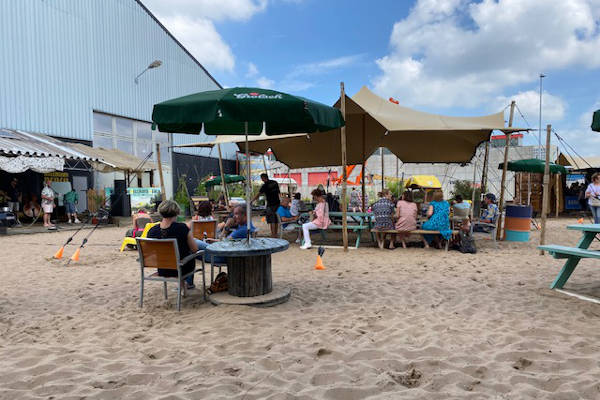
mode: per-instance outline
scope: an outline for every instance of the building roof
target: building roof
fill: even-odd
[[[68,144],[45,135],[18,130],[6,129],[1,128],[0,131],[0,154],[16,156],[21,155],[32,157],[57,157],[65,159],[92,161],[99,161],[100,159],[77,151],[71,148]]]

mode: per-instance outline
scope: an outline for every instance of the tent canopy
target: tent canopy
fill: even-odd
[[[545,171],[545,161],[538,159],[522,159],[524,160],[509,161],[506,168],[510,171],[518,172],[522,172],[539,173],[543,174]],[[554,163],[550,163],[550,173],[555,174],[566,174],[567,171],[565,167]],[[503,169],[503,163],[498,164],[498,169]]]
[[[525,129],[504,127],[504,117],[503,112],[481,117],[450,117],[426,113],[399,106],[377,96],[364,86],[353,98],[346,97],[346,126],[347,164],[362,164],[378,147],[386,147],[395,154],[404,162],[437,162],[468,163],[472,158],[478,145],[489,138],[492,131],[514,132]],[[340,128],[314,135],[304,134],[269,137],[263,135],[250,138],[249,150],[263,155],[270,148],[278,160],[293,168],[299,168],[319,166],[337,166],[341,164]],[[221,143],[237,143],[240,147],[243,142],[242,137],[224,137],[212,142],[184,145],[180,147],[209,147]],[[335,106],[339,107],[340,99]]]
[[[142,164],[142,160],[135,156],[117,149],[94,148],[83,144],[75,143],[69,143],[68,146],[89,157],[100,161],[92,161],[90,162],[95,169],[101,172],[112,172],[116,171],[137,172],[151,171],[156,168],[155,164],[149,160]]]
[[[559,164],[565,166],[569,166],[576,170],[595,169],[600,169],[600,157],[581,157],[571,156],[567,154],[562,153],[559,155],[558,162]]]

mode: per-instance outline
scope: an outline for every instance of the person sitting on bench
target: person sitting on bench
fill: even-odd
[[[483,225],[478,225],[477,222],[480,222],[486,224],[495,224],[499,214],[499,210],[497,205],[495,203],[495,195],[491,193],[487,193],[484,198],[484,203],[486,206],[486,208],[479,219],[475,222],[473,227],[473,231],[478,232],[490,232],[494,228],[489,226]]]
[[[311,192],[313,199],[317,204],[313,213],[311,213],[313,220],[302,225],[302,231],[304,240],[304,244],[299,248],[303,249],[307,249],[311,248],[310,230],[325,229],[330,225],[328,205],[326,201],[324,191],[316,189]]]
[[[448,202],[444,200],[443,193],[441,190],[436,190],[433,195],[433,199],[430,203],[426,214],[429,219],[422,224],[422,229],[425,230],[439,231],[441,236],[446,240],[450,239],[452,235],[452,231],[450,228],[450,222],[449,217],[450,207]],[[424,239],[429,246],[433,241],[435,248],[441,248],[441,244],[438,235],[425,234]]]
[[[281,202],[279,208],[277,209],[277,213],[282,223],[280,228],[284,231],[293,231],[295,228],[295,226],[291,224],[298,220],[299,216],[293,216],[289,207],[290,199],[285,196],[281,198]]]
[[[380,199],[372,205],[372,211],[375,218],[374,230],[381,231],[394,230],[394,205],[391,199],[391,193],[387,188],[378,193]],[[376,232],[378,239],[384,244],[387,233],[383,232]],[[391,236],[389,245],[389,249],[394,249],[394,241],[395,235]]]
[[[397,234],[394,240],[399,239],[402,243],[403,248],[406,248],[406,238],[411,234],[408,232],[417,229],[417,217],[418,209],[416,203],[413,202],[412,192],[407,190],[403,194],[401,200],[399,200],[396,206],[396,220],[395,229],[402,232]]]

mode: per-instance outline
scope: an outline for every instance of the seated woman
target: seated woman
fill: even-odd
[[[225,237],[232,231],[237,227],[237,223],[235,221],[234,214],[234,210],[237,205],[238,204],[234,202],[230,202],[228,208],[229,214],[224,222],[220,222],[217,226],[217,236],[221,238]]]
[[[176,239],[178,247],[180,260],[192,253],[198,251],[198,247],[188,226],[184,223],[176,222],[177,217],[181,210],[177,203],[171,200],[166,200],[159,205],[158,210],[162,218],[161,222],[148,230],[147,238],[161,239],[172,238]],[[195,260],[193,259],[182,266],[182,274],[186,274],[194,270],[195,266]],[[177,271],[170,269],[159,269],[157,273],[161,276],[177,276]],[[186,289],[193,289],[193,275],[186,279]]]
[[[402,197],[398,202],[396,206],[396,222],[395,229],[403,232],[396,235],[397,237],[402,243],[403,248],[406,248],[406,239],[409,234],[408,232],[417,229],[417,217],[418,209],[416,203],[413,202],[412,191],[405,191]]]
[[[326,200],[324,191],[316,189],[311,192],[313,200],[317,202],[314,212],[310,214],[314,219],[310,222],[305,223],[302,225],[302,229],[304,240],[304,244],[299,248],[303,249],[307,249],[311,248],[310,230],[325,229],[330,225],[328,205]]]
[[[212,213],[213,212],[213,208],[209,200],[200,202],[192,219],[196,221],[215,221],[214,217]],[[189,224],[191,225],[191,221]]]
[[[376,234],[378,243],[383,247],[385,246],[385,239],[388,234],[380,231],[393,230],[394,228],[394,223],[393,219],[394,215],[394,205],[391,199],[391,193],[388,189],[384,189],[377,195],[381,198],[371,206],[372,212],[375,218],[374,230],[377,230]],[[389,249],[394,249],[394,235],[392,235],[389,245]]]
[[[138,226],[137,221],[140,218],[151,220],[150,216],[144,208],[140,208],[137,213],[132,214],[132,229],[127,230],[126,236],[131,237],[139,237],[144,230],[144,226]]]
[[[450,210],[449,203],[444,200],[442,190],[436,190],[433,195],[433,201],[430,202],[427,214],[428,220],[423,223],[422,228],[424,230],[431,230],[440,231],[441,236],[446,240],[450,239],[452,235],[452,230],[450,229],[449,214]],[[424,235],[424,239],[427,248],[433,241],[437,248],[441,248],[441,244],[437,235]]]

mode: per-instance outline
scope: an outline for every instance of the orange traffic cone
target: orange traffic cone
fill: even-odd
[[[63,257],[64,247],[65,246],[61,246],[61,248],[57,251],[53,257],[56,259],[61,259]]]
[[[583,224],[584,220],[584,218],[579,218],[577,221],[578,224]]]
[[[320,255],[317,255],[317,259],[316,264],[314,268],[317,270],[324,270],[326,269],[324,265],[323,264],[322,259]]]
[[[71,258],[72,261],[79,261],[80,249],[81,248],[78,248]]]

